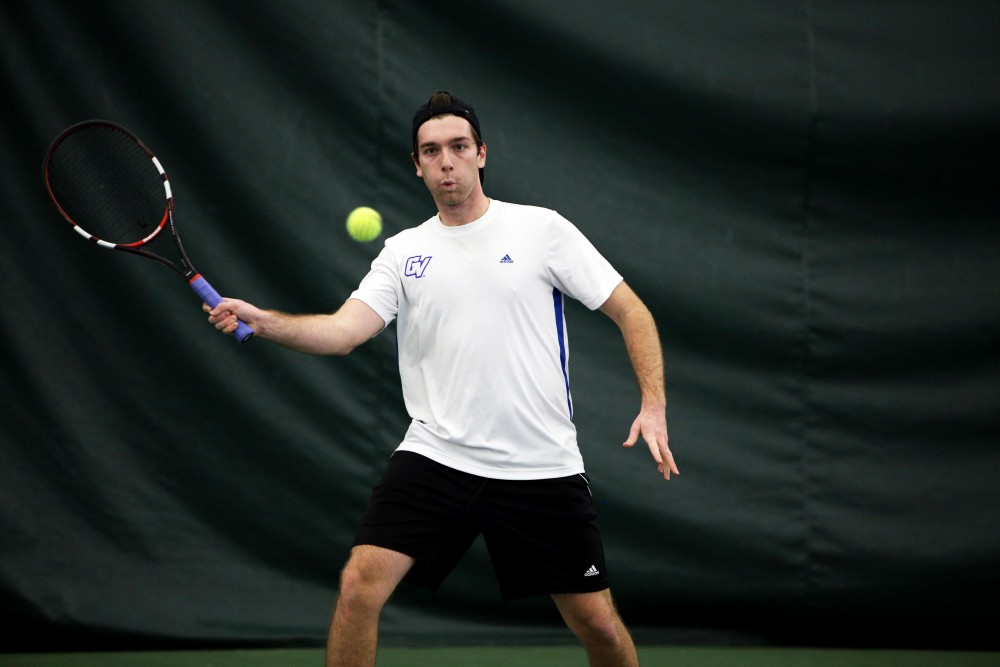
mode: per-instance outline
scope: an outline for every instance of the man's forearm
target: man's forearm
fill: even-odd
[[[620,325],[625,343],[636,377],[640,390],[643,404],[650,406],[666,406],[663,353],[657,328],[651,313],[640,301],[636,300],[623,315]]]
[[[334,316],[329,314],[295,315],[277,311],[265,311],[265,315],[260,322],[261,326],[260,336],[295,351],[319,355],[341,355],[349,353],[355,346],[347,341],[342,332],[338,332]]]

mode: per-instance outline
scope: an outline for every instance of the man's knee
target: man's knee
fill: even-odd
[[[386,602],[412,564],[412,559],[402,554],[377,547],[361,546],[352,550],[351,556],[341,572],[338,607],[348,606],[358,611],[378,611]]]
[[[615,607],[609,591],[603,591],[598,593],[588,594],[558,595],[553,597],[567,625],[582,642],[612,645],[620,642],[627,633]]]
[[[621,642],[626,631],[622,622],[616,613],[595,613],[579,617],[574,627],[570,627],[584,644],[616,645]]]

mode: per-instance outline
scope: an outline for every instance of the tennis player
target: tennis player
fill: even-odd
[[[439,587],[479,535],[483,535],[504,600],[548,594],[585,648],[591,665],[637,666],[636,648],[614,605],[595,510],[576,436],[567,367],[567,334],[562,307],[567,296],[606,314],[620,327],[641,391],[641,406],[623,446],[631,447],[642,437],[664,479],[679,473],[668,445],[662,352],[653,316],[615,270],[574,225],[552,210],[497,201],[484,195],[483,176],[487,151],[474,108],[441,91],[417,109],[412,126],[414,167],[433,197],[438,213],[423,223],[389,238],[358,288],[334,314],[289,315],[228,298],[209,312],[209,321],[225,334],[234,332],[238,316],[256,331],[257,336],[309,354],[346,354],[396,321],[399,365],[405,404],[412,421],[372,494],[342,576],[328,641],[327,666],[375,665],[379,617],[385,603],[402,580],[433,590]]]

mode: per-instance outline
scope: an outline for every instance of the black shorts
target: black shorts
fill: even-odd
[[[546,594],[595,592],[608,588],[607,569],[588,480],[583,474],[551,479],[514,481],[485,478],[455,470],[412,452],[395,452],[374,491],[353,544],[381,546],[410,556],[417,561],[404,580],[430,590],[436,590],[453,570],[479,534],[483,535],[504,600]]]

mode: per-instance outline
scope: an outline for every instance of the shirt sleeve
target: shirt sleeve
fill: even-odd
[[[387,327],[398,315],[401,290],[401,285],[397,263],[390,249],[386,245],[372,263],[369,273],[363,278],[358,287],[349,297],[363,302],[372,308],[383,320]]]
[[[623,278],[583,234],[577,227],[559,214],[554,213],[548,240],[547,264],[554,286],[562,292],[579,301],[592,311],[599,308],[608,298]]]

